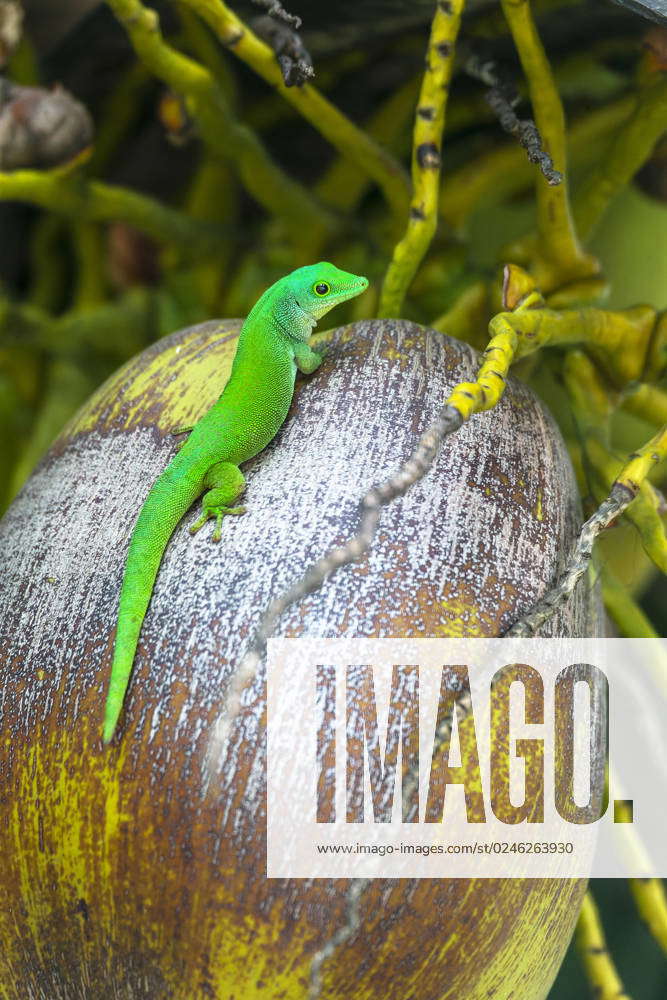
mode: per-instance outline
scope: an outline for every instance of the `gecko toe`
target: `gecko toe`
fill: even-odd
[[[204,525],[208,520],[210,516],[208,512],[204,512],[198,520],[198,521],[191,525],[189,530],[192,535],[196,534]]]
[[[214,530],[211,536],[211,540],[216,543],[220,541],[222,536],[222,525],[223,517],[227,515],[233,515],[238,516],[242,515],[247,511],[245,506],[232,507],[220,506],[214,507],[207,507],[199,518],[189,529],[191,534],[195,534],[211,519],[215,519],[216,523]]]
[[[239,516],[245,514],[247,509],[245,506],[237,506],[239,507],[228,508],[224,511],[227,514]]]

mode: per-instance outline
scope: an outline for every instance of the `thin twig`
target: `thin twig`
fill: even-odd
[[[252,0],[256,5],[262,7],[268,15],[282,22],[297,31],[301,26],[302,22],[300,17],[288,13],[283,6],[278,0]]]
[[[520,102],[520,97],[514,85],[508,79],[503,79],[495,62],[490,59],[483,59],[474,53],[466,60],[465,67],[467,73],[485,84],[490,88],[485,96],[486,100],[504,130],[515,137],[519,143],[526,151],[529,161],[537,165],[550,186],[557,185],[563,181],[563,174],[555,169],[552,158],[544,148],[538,128],[532,119],[520,119],[513,108]]]
[[[284,22],[274,20],[270,15],[253,19],[252,26],[259,37],[270,45],[275,54],[282,73],[283,81],[286,87],[301,86],[315,75],[311,57],[297,31]]]
[[[507,630],[505,637],[529,637],[534,635],[537,631],[571,595],[578,582],[586,571],[591,560],[594,543],[599,534],[624,511],[634,498],[634,494],[622,485],[616,484],[608,498],[603,502],[595,513],[584,525],[567,566],[555,585],[530,611]]]

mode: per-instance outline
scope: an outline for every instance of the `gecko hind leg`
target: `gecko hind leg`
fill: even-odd
[[[245,479],[239,468],[231,463],[221,462],[211,467],[205,478],[205,485],[209,487],[202,499],[202,513],[198,521],[190,527],[190,533],[195,534],[210,519],[215,518],[216,526],[212,535],[212,541],[220,542],[221,536],[222,519],[226,515],[240,515],[244,513],[246,508],[242,506],[231,506],[240,496],[245,488]]]

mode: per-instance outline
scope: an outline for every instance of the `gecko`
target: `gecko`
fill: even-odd
[[[211,540],[220,542],[223,517],[245,513],[245,507],[236,505],[246,486],[239,466],[261,452],[275,436],[287,417],[293,395],[297,369],[306,375],[315,371],[324,358],[307,343],[317,322],[335,306],[366,291],[368,279],[339,269],[328,261],[302,267],[277,281],[261,295],[242,325],[229,379],[216,403],[191,427],[176,428],[174,432],[189,434],[174,458],[154,483],[140,511],[131,536],[120,593],[113,658],[104,715],[103,742],[108,745],[115,732],[129,682],[139,638],[163,554],[179,522],[199,497],[203,497],[201,516],[189,529],[194,535],[211,519],[216,520]]]

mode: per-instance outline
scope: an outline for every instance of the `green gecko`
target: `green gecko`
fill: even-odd
[[[202,515],[190,529],[194,534],[212,517],[217,522],[211,538],[220,541],[222,517],[244,513],[245,507],[234,506],[246,486],[239,465],[257,455],[272,440],[284,422],[292,400],[297,370],[310,375],[320,364],[323,358],[307,344],[316,323],[333,307],[362,293],[368,286],[368,279],[341,270],[327,262],[301,267],[273,284],[257,301],[242,326],[230,377],[219,399],[193,427],[175,429],[191,435],[154,484],[141,509],[131,537],[120,596],[114,653],[104,716],[103,739],[107,744],[112,738],[121,711],[142,626],[164,551],[179,521],[202,493]]]

